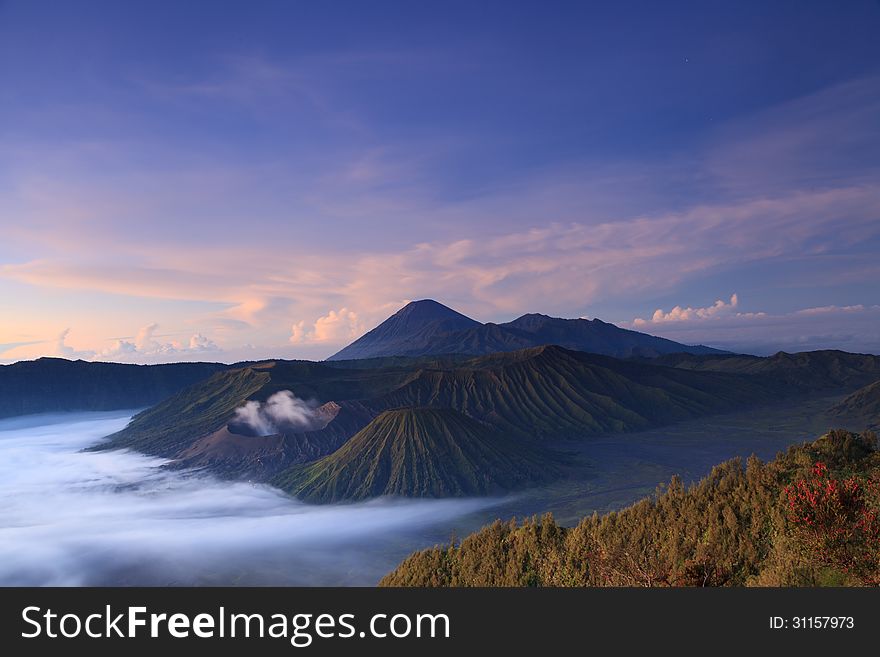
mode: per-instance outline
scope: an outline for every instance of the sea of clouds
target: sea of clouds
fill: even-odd
[[[371,585],[411,551],[447,539],[460,520],[498,502],[488,499],[440,500],[379,500],[358,504],[319,506],[303,504],[268,486],[222,481],[208,475],[162,469],[163,460],[127,451],[85,452],[81,450],[126,425],[131,413],[91,413],[0,419],[0,585],[236,585]]]

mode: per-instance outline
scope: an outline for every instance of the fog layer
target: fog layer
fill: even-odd
[[[314,506],[302,504],[267,486],[225,482],[206,475],[162,469],[163,460],[123,451],[93,453],[79,451],[127,424],[129,413],[93,413],[72,415],[32,417],[0,421],[0,585],[239,584],[372,585],[410,551],[431,544],[456,526],[456,519],[493,505],[493,500],[376,501],[345,506]]]

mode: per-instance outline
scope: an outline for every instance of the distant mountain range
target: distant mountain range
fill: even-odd
[[[98,411],[141,408],[153,405],[186,387],[230,366],[218,363],[179,363],[156,365],[144,365],[74,361],[57,358],[41,358],[33,361],[23,361],[0,366],[0,418],[30,414],[81,411]]]
[[[686,345],[662,338],[621,328],[597,319],[561,319],[539,314],[526,314],[510,322],[499,324],[490,323],[482,324],[433,300],[422,300],[409,303],[378,326],[329,358],[333,360],[361,359],[394,356],[418,356],[452,354],[478,355],[519,350],[544,345],[558,345],[568,349],[624,358],[636,356],[651,357],[672,353],[711,354],[727,353],[709,347]]]

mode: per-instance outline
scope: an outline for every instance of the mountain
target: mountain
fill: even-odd
[[[289,390],[299,398],[313,402],[316,415],[324,407],[326,424],[296,429],[282,428],[273,436],[282,444],[274,448],[280,455],[278,466],[320,457],[331,452],[372,419],[375,413],[353,400],[385,393],[400,385],[410,374],[408,370],[388,369],[348,370],[306,361],[268,361],[220,372],[183,390],[133,418],[128,426],[93,448],[97,450],[129,448],[161,457],[182,459],[187,466],[210,466],[227,460],[226,454],[248,445],[257,451],[247,458],[259,458],[259,444],[272,442],[267,440],[242,441],[242,437],[258,437],[235,423],[236,411],[250,401],[264,403],[275,393]],[[220,474],[240,474],[250,468],[217,468]],[[328,413],[328,401],[335,404],[334,412]]]
[[[228,367],[219,363],[179,363],[156,365],[142,365],[78,361],[55,358],[42,358],[32,361],[22,361],[7,365],[0,365],[0,418],[26,414],[83,411],[101,411],[140,408],[152,405],[190,385]]]
[[[365,484],[360,479],[342,492],[337,479],[354,467],[339,455],[374,454],[377,426],[388,430],[389,418],[410,427],[420,446],[429,445],[428,433],[445,446],[458,430],[475,439],[475,446],[494,444],[495,436],[504,436],[505,444],[531,454],[554,441],[644,429],[819,392],[850,392],[879,376],[880,357],[834,352],[777,355],[769,358],[697,355],[625,360],[551,345],[474,357],[393,357],[363,361],[269,361],[225,369],[189,386],[134,417],[128,426],[92,449],[128,448],[171,459],[171,467],[202,467],[222,476],[281,482],[314,500],[363,494]],[[243,417],[269,407],[279,394],[300,409],[300,420],[254,423]],[[438,483],[422,473],[411,490],[424,495]],[[308,472],[315,476],[306,483],[303,467],[335,454],[335,458]],[[392,479],[380,486],[384,493],[402,489],[403,483]],[[421,409],[418,422],[400,417],[405,410]],[[390,411],[397,412],[362,434],[377,418]],[[449,491],[453,480],[447,471],[438,475]],[[418,455],[418,468],[435,468]],[[486,483],[505,484],[496,472]],[[553,471],[533,473],[539,479]],[[479,453],[468,457],[478,464]],[[476,467],[464,464],[465,474]],[[370,367],[347,366],[368,362]],[[429,410],[448,415],[432,416]]]
[[[853,390],[880,379],[880,357],[869,354],[857,354],[834,350],[815,351],[794,353],[780,352],[768,357],[741,355],[701,355],[679,354],[659,357],[650,361],[659,365],[666,365],[691,371],[716,372],[744,375],[755,380],[759,379],[777,386],[779,390],[800,390],[806,392],[830,390]]]
[[[379,360],[371,369],[350,369],[331,364],[302,361],[273,361],[222,371],[183,390],[134,417],[129,426],[114,435],[99,448],[133,448],[146,453],[172,458],[193,447],[196,441],[213,435],[234,422],[235,412],[249,401],[264,402],[274,394],[285,389],[317,406],[333,402],[340,407],[334,418],[321,430],[279,432],[289,437],[309,434],[310,442],[321,439],[328,453],[337,447],[340,438],[349,438],[382,411],[404,407],[452,408],[510,433],[532,439],[574,437],[592,433],[634,430],[729,409],[761,399],[768,391],[755,382],[725,373],[691,371],[622,360],[549,346],[460,360],[389,359],[394,365],[384,368]]]
[[[538,314],[528,314],[504,324],[482,324],[432,300],[423,300],[410,303],[377,327],[329,358],[333,360],[359,359],[387,356],[407,356],[412,357],[453,354],[478,355],[517,350],[552,344],[575,350],[626,358],[635,356],[650,357],[671,353],[719,354],[724,352],[703,346],[690,346],[635,331],[623,329],[597,319],[561,319]]]
[[[306,501],[325,503],[364,499],[379,496],[438,497],[482,495],[519,488],[547,480],[559,474],[558,459],[533,447],[522,444],[452,409],[420,408],[403,408],[383,412],[332,454],[311,464],[291,469],[272,482]]]
[[[843,417],[858,418],[864,422],[866,427],[870,429],[880,429],[880,379],[858,390],[830,409],[832,415]]]
[[[686,345],[663,338],[627,329],[623,329],[599,319],[562,319],[540,314],[526,314],[508,323],[500,325],[505,329],[522,331],[530,336],[536,344],[555,344],[569,349],[607,355],[622,358],[637,356],[651,357],[663,354],[679,353],[700,354],[720,354],[726,352],[701,345]]]
[[[401,386],[376,401],[386,407],[414,406],[451,407],[511,434],[531,440],[547,440],[582,437],[589,434],[637,430],[733,409],[762,400],[769,390],[758,382],[717,372],[692,372],[568,350],[553,345],[479,357],[446,369],[420,369]]]
[[[762,401],[772,392],[759,381],[731,373],[697,372],[567,350],[560,347],[548,346],[471,358],[394,358],[374,360],[371,368],[345,368],[345,362],[268,361],[222,371],[179,392],[134,417],[129,425],[92,449],[129,448],[174,460],[179,467],[206,467],[219,474],[265,480],[293,466],[331,454],[383,412],[399,408],[451,409],[524,443],[582,437],[594,433],[630,431],[729,410]],[[308,403],[315,420],[307,426],[278,426],[263,436],[237,420],[237,412],[250,404],[263,404],[274,395],[284,391]]]
[[[375,328],[332,356],[330,360],[356,359],[389,356],[417,356],[440,352],[432,351],[431,346],[442,336],[480,326],[479,322],[469,318],[433,300],[422,300],[409,303]]]

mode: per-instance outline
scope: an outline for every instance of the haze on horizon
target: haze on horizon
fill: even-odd
[[[880,40],[880,2],[656,3],[448,2],[440,3],[147,2],[0,0],[0,363],[45,355],[131,362],[327,357],[413,299],[433,298],[480,321],[507,321],[526,312],[592,317],[679,341],[755,353],[823,348],[880,353]]]

